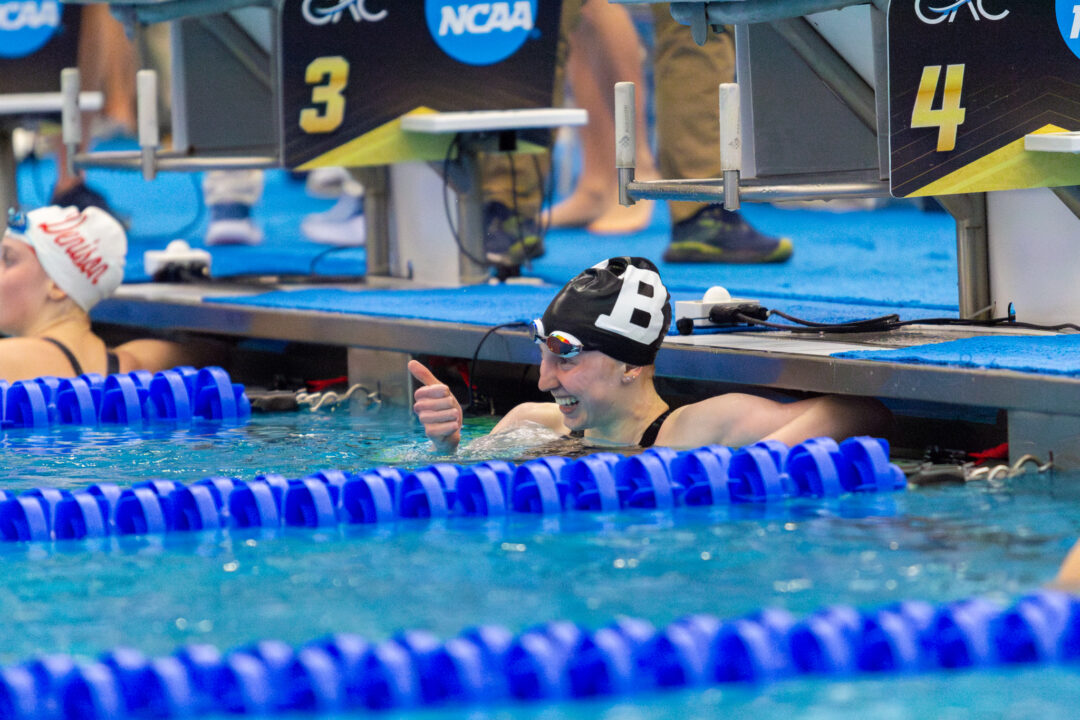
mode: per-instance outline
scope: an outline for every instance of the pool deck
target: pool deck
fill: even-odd
[[[1080,467],[1080,379],[1007,370],[954,367],[836,358],[829,354],[846,350],[901,347],[1016,330],[991,331],[912,326],[900,332],[848,334],[834,338],[779,332],[670,335],[657,358],[658,376],[795,391],[831,393],[999,410],[1007,412],[1011,455],[1014,460],[1029,452],[1045,460],[1052,453],[1058,467]],[[212,290],[200,286],[151,284],[127,286],[95,309],[94,320],[121,326],[190,331],[224,336],[292,341],[348,348],[350,381],[378,384],[391,401],[406,404],[411,393],[404,357],[425,354],[470,359],[488,327],[429,319],[407,319],[354,314],[292,310],[203,301],[209,295],[232,296],[264,291],[242,286],[215,285]],[[479,358],[490,361],[536,363],[536,349],[526,331],[506,329],[484,343]]]

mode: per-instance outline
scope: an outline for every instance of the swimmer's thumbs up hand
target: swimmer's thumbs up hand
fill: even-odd
[[[412,376],[420,383],[425,386],[442,385],[429,369],[417,360],[409,360],[407,367]]]
[[[425,433],[435,444],[440,451],[453,452],[460,441],[460,429],[462,425],[462,411],[459,403],[446,385],[437,380],[431,371],[418,361],[412,360],[408,363],[408,370],[416,380],[423,384],[414,393],[414,411],[425,429]]]

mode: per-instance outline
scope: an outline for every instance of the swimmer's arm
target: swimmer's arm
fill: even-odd
[[[220,342],[200,339],[182,343],[156,339],[138,339],[121,344],[114,349],[120,362],[121,371],[144,370],[156,372],[182,366],[205,367],[211,365],[223,365],[227,359],[226,345]]]
[[[1060,588],[1069,590],[1074,592],[1080,588],[1080,542],[1077,542],[1071,549],[1062,565],[1054,582],[1053,585]]]
[[[567,434],[569,430],[562,421],[562,415],[556,403],[547,403],[531,402],[517,405],[506,414],[489,433],[494,434],[509,431],[528,424],[539,424],[561,434]]]
[[[876,400],[827,396],[789,403],[783,403],[747,394],[729,393],[681,408],[665,423],[657,439],[657,444],[675,447],[695,447],[708,444],[718,444],[737,447],[761,440],[774,439],[791,446],[813,437],[828,436],[840,440],[853,435],[875,435],[883,433],[888,427],[890,416],[887,410]]]
[[[791,446],[815,437],[830,437],[838,441],[857,435],[881,436],[887,432],[892,422],[891,413],[878,401],[871,398],[832,396],[824,396],[785,405],[795,415],[761,439],[775,439]]]

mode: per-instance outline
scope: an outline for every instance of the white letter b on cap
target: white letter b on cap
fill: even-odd
[[[622,285],[611,314],[598,316],[594,324],[598,328],[616,333],[643,344],[648,345],[668,329],[660,327],[663,323],[663,309],[667,297],[657,272],[628,265],[622,276]],[[636,309],[648,315],[649,321],[646,327],[631,321]],[[653,291],[651,297],[643,294],[639,291],[641,285],[650,285]]]

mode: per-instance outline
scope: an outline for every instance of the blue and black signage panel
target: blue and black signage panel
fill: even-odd
[[[1023,138],[1029,134],[1080,130],[1080,2],[1056,0],[892,0],[888,16],[889,38],[891,182],[893,196],[904,197],[1079,184],[1080,160],[1070,155],[1025,151]]]
[[[436,160],[445,153],[446,141],[412,137],[399,129],[400,118],[410,113],[551,107],[561,0],[285,0],[280,15],[282,51],[282,119],[284,130],[284,164],[292,169],[326,165],[361,166],[408,160]],[[530,140],[544,142],[543,133]]]
[[[0,0],[0,94],[56,92],[60,90],[60,72],[63,68],[76,66],[80,10],[78,6],[65,5],[59,0]]]

